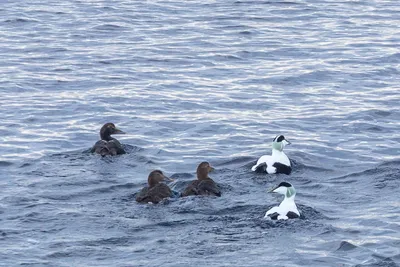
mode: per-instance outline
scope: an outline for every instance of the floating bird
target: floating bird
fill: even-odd
[[[186,188],[181,195],[182,196],[198,195],[221,196],[221,192],[217,184],[208,176],[209,172],[213,171],[215,169],[207,162],[203,162],[198,165],[197,172],[197,180],[191,182]]]
[[[116,134],[124,134],[126,133],[122,131],[115,127],[116,126],[112,123],[108,123],[104,124],[100,131],[100,139],[102,140],[97,141],[91,150],[91,154],[92,153],[100,154],[102,156],[111,155],[113,156],[119,154],[124,154],[126,153],[121,144],[118,140],[112,137],[111,136],[111,135]]]
[[[148,179],[148,186],[143,188],[136,196],[136,201],[140,203],[148,203],[150,202],[156,204],[165,198],[173,196],[173,193],[169,186],[160,182],[166,180],[173,181],[173,179],[167,177],[159,170],[154,170],[149,174]]]
[[[267,211],[264,218],[269,218],[273,220],[278,220],[282,219],[284,220],[288,219],[299,218],[300,214],[294,201],[296,193],[295,189],[290,183],[286,182],[282,182],[269,192],[273,192],[285,195],[285,197],[278,207],[274,207]]]
[[[258,159],[257,164],[252,167],[252,171],[263,172],[267,172],[268,174],[283,173],[289,175],[292,170],[290,161],[286,154],[283,152],[284,146],[291,144],[283,135],[278,135],[273,139],[272,146],[272,155],[266,155],[262,156]]]

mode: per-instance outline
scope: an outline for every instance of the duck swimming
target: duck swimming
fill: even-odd
[[[272,155],[266,155],[262,156],[258,159],[257,164],[252,167],[252,171],[263,172],[267,172],[268,174],[283,173],[289,175],[292,170],[290,161],[286,154],[283,152],[284,146],[291,144],[283,135],[278,135],[273,139],[272,146]]]
[[[169,186],[160,181],[168,180],[173,181],[173,179],[167,177],[159,170],[154,170],[149,174],[148,179],[148,186],[143,188],[136,196],[136,201],[140,203],[148,203],[150,202],[156,204],[165,198],[172,197],[173,193]]]
[[[117,128],[116,127],[113,123],[107,123],[102,126],[102,127],[100,131],[100,139],[102,140],[97,141],[93,147],[92,146],[91,153],[94,153],[102,155],[100,156],[112,155],[112,156],[120,154],[124,154],[126,153],[121,144],[118,140],[112,137],[111,136],[111,135],[116,134],[124,134],[126,133],[122,131]]]
[[[200,195],[216,196],[220,197],[221,196],[221,192],[217,184],[208,176],[209,172],[213,171],[215,169],[207,162],[203,162],[198,165],[197,170],[197,180],[191,182],[182,193],[181,196]]]
[[[274,207],[267,211],[264,218],[275,220],[279,220],[283,219],[284,220],[296,218],[300,218],[300,214],[294,201],[296,193],[296,191],[290,183],[286,182],[282,182],[270,191],[268,192],[272,192],[279,193],[285,195],[285,197],[278,207]]]

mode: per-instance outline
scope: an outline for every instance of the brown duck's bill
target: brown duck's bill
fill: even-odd
[[[211,166],[210,167],[209,171],[211,172],[215,170],[215,168]]]

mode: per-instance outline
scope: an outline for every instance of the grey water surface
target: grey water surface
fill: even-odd
[[[121,0],[109,1],[4,1],[0,3],[0,250],[0,266],[366,266],[394,267],[400,265],[400,3],[396,0],[308,0],[134,1]],[[147,175],[152,169],[160,169],[177,180],[170,185],[176,191],[181,191],[189,181],[195,179],[196,166],[206,159],[217,169],[210,176],[221,185],[223,194],[221,198],[207,197],[172,198],[157,205],[138,205],[133,195],[146,185]],[[283,133],[293,144],[285,149],[293,164],[292,175],[270,175],[253,173],[249,170],[259,156],[270,153],[272,138]],[[296,200],[304,219],[274,222],[261,219],[268,208],[279,203],[282,198],[266,192],[280,181],[289,181],[297,190]],[[112,122],[129,134],[116,136],[126,146],[127,154],[110,158],[89,154],[88,150],[97,140],[100,127],[107,122]]]

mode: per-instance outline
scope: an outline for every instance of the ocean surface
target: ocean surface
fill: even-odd
[[[392,267],[400,265],[400,4],[398,0],[312,0],[129,1],[125,0],[105,1],[20,1],[2,0],[0,9],[0,266],[198,266],[279,266]],[[194,178],[197,164],[208,160],[217,170],[209,175],[220,184],[223,196],[219,198],[209,197],[171,198],[157,205],[136,204],[134,194],[146,185],[148,173],[156,168],[176,179],[170,186],[179,193]],[[259,156],[271,153],[271,143],[276,134],[282,134],[293,143],[284,150],[292,161],[293,171],[290,176],[252,173],[250,169]],[[283,199],[266,191],[281,181],[291,182],[297,190],[296,202],[305,218],[278,222],[263,220],[264,213]],[[99,130],[105,122],[112,122],[128,134],[116,136],[129,152],[120,156],[103,158],[87,152],[99,138]]]

